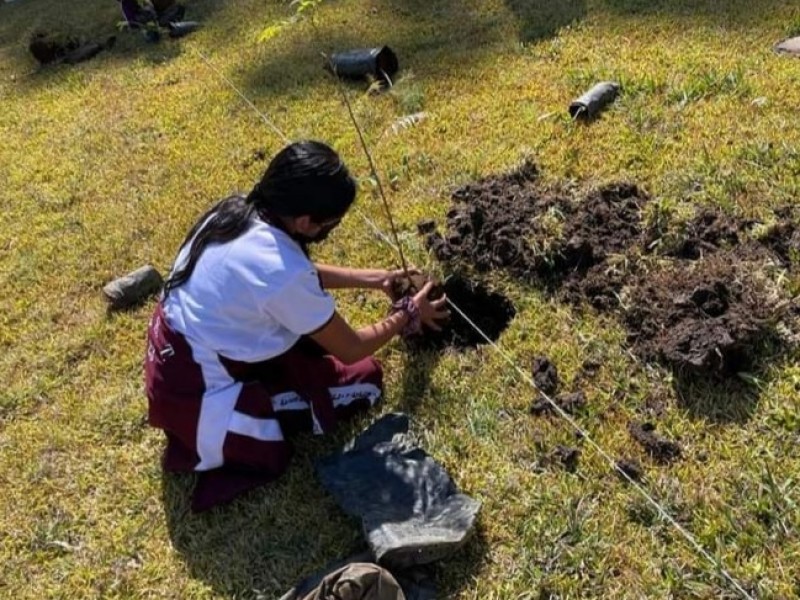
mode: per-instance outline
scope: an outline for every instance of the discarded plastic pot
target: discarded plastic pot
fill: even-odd
[[[103,288],[103,292],[110,304],[110,309],[117,310],[126,308],[136,305],[149,296],[159,291],[164,283],[162,277],[152,265],[147,265],[109,283]]]
[[[391,83],[391,79],[399,68],[397,56],[387,45],[378,48],[364,49],[358,49],[332,54],[324,67],[339,77],[355,79],[362,79],[369,76]]]
[[[169,35],[173,38],[180,38],[199,29],[200,27],[200,23],[193,21],[182,21],[178,22],[171,22],[169,25]]]
[[[604,108],[610,104],[618,97],[620,90],[620,85],[615,82],[602,82],[597,84],[587,92],[572,102],[569,106],[569,114],[574,119],[590,120],[595,118]]]
[[[800,36],[796,37],[790,38],[781,41],[773,47],[776,53],[800,57]]]
[[[89,42],[70,52],[64,57],[64,61],[68,64],[74,64],[91,59],[105,49],[105,46],[95,42]]]

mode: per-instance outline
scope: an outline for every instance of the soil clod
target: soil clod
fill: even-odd
[[[688,260],[697,260],[709,253],[715,252],[719,249],[733,247],[741,242],[741,235],[746,224],[739,222],[719,211],[703,210],[696,217],[686,224],[684,234],[661,250],[665,255]]]
[[[420,235],[424,235],[429,234],[435,231],[436,227],[436,222],[433,220],[422,220],[417,225],[417,230]]]
[[[533,362],[532,371],[534,381],[538,390],[548,395],[555,393],[559,384],[558,372],[556,366],[546,357],[539,356],[534,358]]]
[[[655,432],[655,425],[646,421],[645,423],[631,423],[629,426],[629,431],[631,435],[647,452],[651,456],[658,462],[663,463],[668,463],[680,457],[682,451],[680,445],[675,442],[668,440]]]
[[[570,414],[574,414],[586,405],[586,399],[582,390],[574,393],[563,393],[553,398],[553,402],[566,413]],[[531,414],[538,416],[553,412],[553,405],[544,398],[541,397],[533,403],[530,409]]]
[[[572,473],[576,471],[578,466],[579,460],[581,453],[577,448],[558,445],[551,454],[551,458],[561,464],[565,470]]]
[[[640,464],[636,460],[622,458],[616,461],[615,463],[618,475],[620,475],[619,471],[621,471],[631,479],[638,482],[643,479],[644,473]]]
[[[762,343],[774,336],[774,327],[783,311],[777,303],[777,298],[766,290],[766,283],[744,265],[737,263],[729,253],[723,252],[696,263],[693,268],[674,265],[636,281],[632,287],[630,308],[622,315],[629,332],[629,340],[640,356],[646,359],[664,362],[682,372],[700,372],[727,376],[750,367],[756,360]]]

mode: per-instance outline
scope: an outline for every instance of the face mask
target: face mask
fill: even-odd
[[[318,243],[324,241],[339,224],[341,219],[337,219],[337,220],[330,222],[322,227],[318,233],[312,236],[308,236],[303,234],[295,233],[292,237],[302,244],[309,244]]]

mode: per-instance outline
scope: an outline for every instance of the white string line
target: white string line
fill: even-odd
[[[240,96],[242,100],[256,112],[270,129],[280,137],[282,141],[288,144],[291,140],[251,102],[251,101],[235,84],[213,65],[207,57],[197,49],[192,47],[192,49],[206,64],[209,68],[223,80]]]
[[[535,389],[557,413],[564,420],[602,457],[617,471],[656,509],[659,514],[681,534],[698,553],[714,566],[725,579],[747,600],[755,600],[724,567],[722,562],[709,553],[694,537],[691,533],[676,521],[640,484],[627,474],[607,452],[597,443],[588,434],[566,411],[548,395],[537,387],[533,378],[520,367],[511,356],[507,353],[471,320],[449,297],[446,302],[519,374],[521,378]],[[226,77],[211,65],[210,61],[198,50],[194,50],[214,72],[218,74],[259,116],[285,142],[290,142],[289,138],[275,125]],[[356,211],[380,240],[397,251],[397,245],[360,208],[355,207]]]

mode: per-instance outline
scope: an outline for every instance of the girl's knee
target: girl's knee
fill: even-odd
[[[383,388],[383,368],[381,363],[373,357],[369,357],[364,361],[368,364],[365,365],[365,380],[377,386],[382,390]]]

